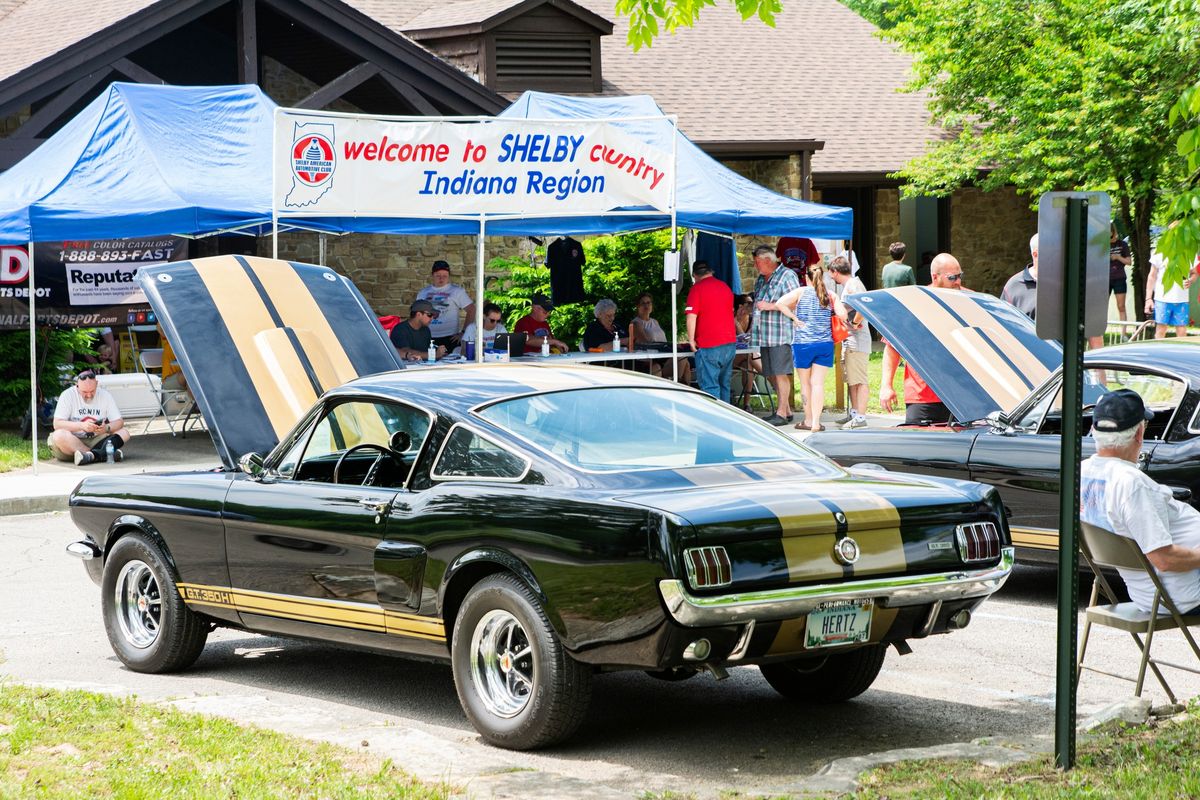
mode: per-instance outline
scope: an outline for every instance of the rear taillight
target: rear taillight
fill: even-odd
[[[690,584],[696,589],[713,588],[729,585],[732,581],[731,563],[725,548],[720,546],[690,548],[684,552],[684,559]]]
[[[960,557],[965,563],[993,560],[999,557],[1001,544],[998,530],[995,524],[991,522],[976,522],[959,525],[956,531],[956,538]]]

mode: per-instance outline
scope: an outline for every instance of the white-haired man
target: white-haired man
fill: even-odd
[[[1080,515],[1083,521],[1133,539],[1149,561],[1159,572],[1163,585],[1183,614],[1200,609],[1200,512],[1188,505],[1175,499],[1169,489],[1156,482],[1138,468],[1137,461],[1142,447],[1145,425],[1153,416],[1137,393],[1126,388],[1103,395],[1093,409],[1092,433],[1098,451],[1081,464]],[[1119,569],[1131,599],[1142,610],[1150,612],[1155,590],[1153,582],[1144,571]]]

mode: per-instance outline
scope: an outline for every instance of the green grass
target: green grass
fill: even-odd
[[[971,761],[924,761],[906,762],[878,769],[862,777],[862,789],[853,796],[862,800],[877,800],[901,798],[999,798],[1028,799],[1077,797],[1094,798],[1200,798],[1200,708],[1194,702],[1188,713],[1179,718],[1146,726],[1123,726],[1116,722],[1078,744],[1076,768],[1066,772],[1054,769],[1052,756],[1002,768],[990,768]]]
[[[32,465],[32,449],[30,441],[19,437],[18,433],[11,431],[0,431],[0,473],[24,468]],[[39,459],[48,460],[53,458],[43,439],[39,444]]]
[[[242,726],[224,720],[82,691],[59,691],[0,682],[0,798],[175,798],[222,797],[255,798],[446,798],[456,791],[451,786],[422,784],[385,761],[329,745]]]

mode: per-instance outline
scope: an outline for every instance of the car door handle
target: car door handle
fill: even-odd
[[[374,511],[379,515],[386,514],[390,506],[390,501],[380,501],[367,498],[363,498],[358,501],[360,505]]]

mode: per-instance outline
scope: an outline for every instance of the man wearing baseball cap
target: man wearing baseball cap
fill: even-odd
[[[430,334],[435,343],[448,349],[455,347],[459,344],[463,323],[460,318],[460,313],[465,312],[466,322],[475,322],[475,306],[469,294],[461,286],[450,283],[450,267],[445,260],[437,260],[432,263],[431,274],[431,283],[420,290],[415,299],[429,301],[437,312],[434,319],[429,326]]]
[[[388,336],[401,357],[408,361],[418,361],[426,359],[431,342],[430,327],[437,313],[432,303],[427,300],[418,299],[411,305],[408,319],[394,326]],[[437,358],[441,359],[446,353],[445,345],[437,345],[436,350]]]
[[[1155,417],[1137,393],[1127,388],[1104,394],[1093,408],[1092,435],[1098,450],[1081,464],[1080,513],[1082,521],[1132,539],[1159,573],[1164,587],[1184,615],[1200,608],[1200,512],[1173,497],[1171,490],[1155,481],[1138,468],[1137,461],[1141,451],[1146,423]],[[1119,569],[1132,601],[1143,611],[1151,612],[1155,590],[1154,583],[1144,571]]]
[[[63,461],[71,461],[80,466],[104,460],[107,446],[111,442],[113,449],[113,461],[123,461],[122,447],[130,438],[130,433],[124,426],[120,410],[111,394],[99,386],[96,371],[89,368],[76,375],[75,384],[60,394],[54,415],[53,429],[46,442],[56,458]]]
[[[554,306],[550,298],[543,294],[534,294],[531,299],[531,311],[514,325],[514,332],[523,332],[527,334],[526,347],[526,353],[539,353],[543,339],[547,340],[550,346],[556,348],[561,352],[567,352],[570,348],[563,342],[553,337],[548,322],[548,317]]]

